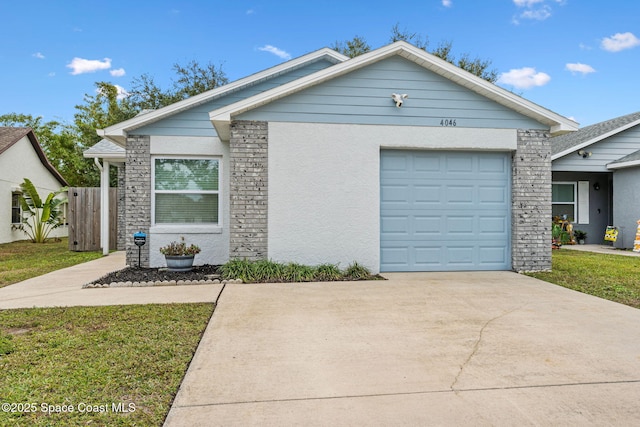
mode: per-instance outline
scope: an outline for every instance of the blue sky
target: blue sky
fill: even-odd
[[[427,37],[432,48],[444,41],[452,41],[454,54],[467,53],[490,61],[500,75],[499,85],[549,109],[578,121],[584,126],[640,110],[640,2],[633,0],[586,1],[576,0],[493,0],[349,1],[205,0],[147,2],[112,0],[18,1],[0,0],[0,114],[13,112],[43,116],[44,120],[72,121],[76,105],[83,103],[84,94],[95,94],[95,81],[108,81],[126,90],[134,78],[148,72],[161,87],[170,87],[174,63],[186,64],[192,60],[220,65],[232,81],[359,34],[374,48],[387,44],[393,24]]]

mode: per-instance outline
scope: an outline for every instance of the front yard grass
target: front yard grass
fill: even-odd
[[[23,241],[0,244],[0,287],[2,287],[53,271],[99,258],[103,256],[101,252],[74,252],[68,250],[68,238],[63,238],[56,241],[52,240],[42,244],[38,244],[27,241]]]
[[[634,307],[640,309],[640,258],[617,255],[602,254],[561,249],[553,251],[552,272],[528,273],[528,275],[542,280],[585,293]]]
[[[144,305],[89,307],[19,309],[0,311],[0,371],[2,375],[0,394],[3,407],[0,413],[0,425],[61,425],[158,426],[162,424],[213,310],[213,304],[174,304],[170,305]]]

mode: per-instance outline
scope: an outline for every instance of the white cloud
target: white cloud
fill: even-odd
[[[515,6],[526,9],[518,15],[513,17],[512,22],[517,25],[520,23],[520,19],[543,21],[551,17],[552,15],[552,8],[549,3],[553,4],[554,3],[561,6],[566,4],[566,0],[512,0]]]
[[[45,57],[41,52],[37,52],[33,54],[32,55],[32,56],[38,59],[45,59]]]
[[[538,9],[530,9],[523,12],[520,16],[520,18],[540,21],[548,19],[551,15],[551,8],[545,5]]]
[[[255,14],[255,10],[254,9],[250,9],[246,11],[246,13],[247,15],[251,15]]]
[[[538,3],[544,2],[544,0],[513,0],[514,4],[519,7],[530,7]]]
[[[71,73],[73,75],[96,72],[96,71],[108,69],[111,67],[111,58],[105,58],[102,61],[98,60],[90,60],[76,57],[65,67],[73,69]]]
[[[632,48],[640,45],[640,40],[635,35],[630,32],[624,33],[618,33],[610,37],[607,37],[602,40],[601,47],[605,50],[612,52],[617,52],[623,50]]]
[[[117,99],[121,100],[131,95],[130,94],[126,89],[122,88],[124,87],[117,85],[113,85],[117,90]],[[100,93],[102,92],[99,87],[98,89],[97,87],[96,92],[96,93]]]
[[[451,0],[442,0],[442,5],[445,7],[452,7],[453,5],[453,1]]]
[[[287,60],[291,59],[291,55],[285,51],[271,45],[266,45],[262,47],[257,48],[261,51],[265,51],[273,54],[283,59]]]
[[[119,68],[119,69],[110,70],[111,77],[112,76],[117,77],[121,77],[125,75],[126,74],[124,69],[123,68]]]
[[[113,85],[116,87],[117,91],[117,99],[123,99],[129,96],[131,94],[122,87],[118,85]]]
[[[527,89],[538,86],[542,86],[548,83],[552,79],[548,74],[541,72],[536,72],[535,68],[529,67],[525,67],[520,69],[513,69],[508,72],[501,74],[497,82],[501,84],[510,85],[518,89]]]
[[[591,73],[594,73],[596,70],[592,67],[590,65],[579,63],[567,63],[565,68],[575,74],[576,73],[581,73],[584,75]]]
[[[51,72],[49,73],[48,74],[49,77],[53,77],[57,74],[55,72]]]

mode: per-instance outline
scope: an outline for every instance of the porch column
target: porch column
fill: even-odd
[[[109,191],[110,187],[109,180],[109,172],[110,166],[108,161],[103,160],[101,171],[101,217],[100,228],[101,230],[100,239],[103,255],[109,255],[109,209],[110,211],[109,202]]]

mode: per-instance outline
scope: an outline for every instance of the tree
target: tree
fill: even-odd
[[[221,66],[217,67],[209,62],[204,67],[194,60],[185,66],[175,63],[173,69],[177,75],[177,79],[173,81],[172,88],[165,90],[161,89],[150,75],[145,74],[133,79],[130,94],[125,101],[131,109],[138,111],[153,109],[157,109],[188,98],[218,87],[227,84],[228,80]]]
[[[19,200],[22,208],[22,220],[21,224],[14,227],[25,232],[34,243],[44,243],[53,229],[63,226],[63,212],[60,206],[67,201],[57,197],[68,188],[62,188],[55,192],[50,193],[44,202],[40,197],[34,185],[29,179],[25,178],[21,185],[22,193]]]
[[[353,58],[362,54],[369,52],[371,49],[370,45],[361,37],[356,35],[353,39],[344,42],[338,41],[334,42],[334,44],[330,46],[330,48],[350,58]]]
[[[427,37],[422,38],[418,33],[412,32],[405,29],[401,30],[397,23],[391,28],[390,43],[398,41],[405,41],[467,71],[494,84],[498,77],[497,71],[490,68],[491,64],[491,60],[484,60],[477,57],[473,58],[467,53],[461,55],[458,60],[452,53],[452,42],[448,41],[441,42],[436,49],[429,51],[428,46],[429,42]],[[331,48],[351,58],[368,52],[370,48],[365,39],[359,36],[355,36],[352,40],[341,42],[334,42]]]
[[[82,165],[84,161],[81,148],[77,145],[77,140],[73,126],[55,121],[43,122],[42,117],[34,117],[31,115],[14,113],[10,113],[0,116],[0,124],[4,126],[21,127],[28,127],[32,129],[49,161],[72,186],[81,186],[86,179],[85,171]]]

